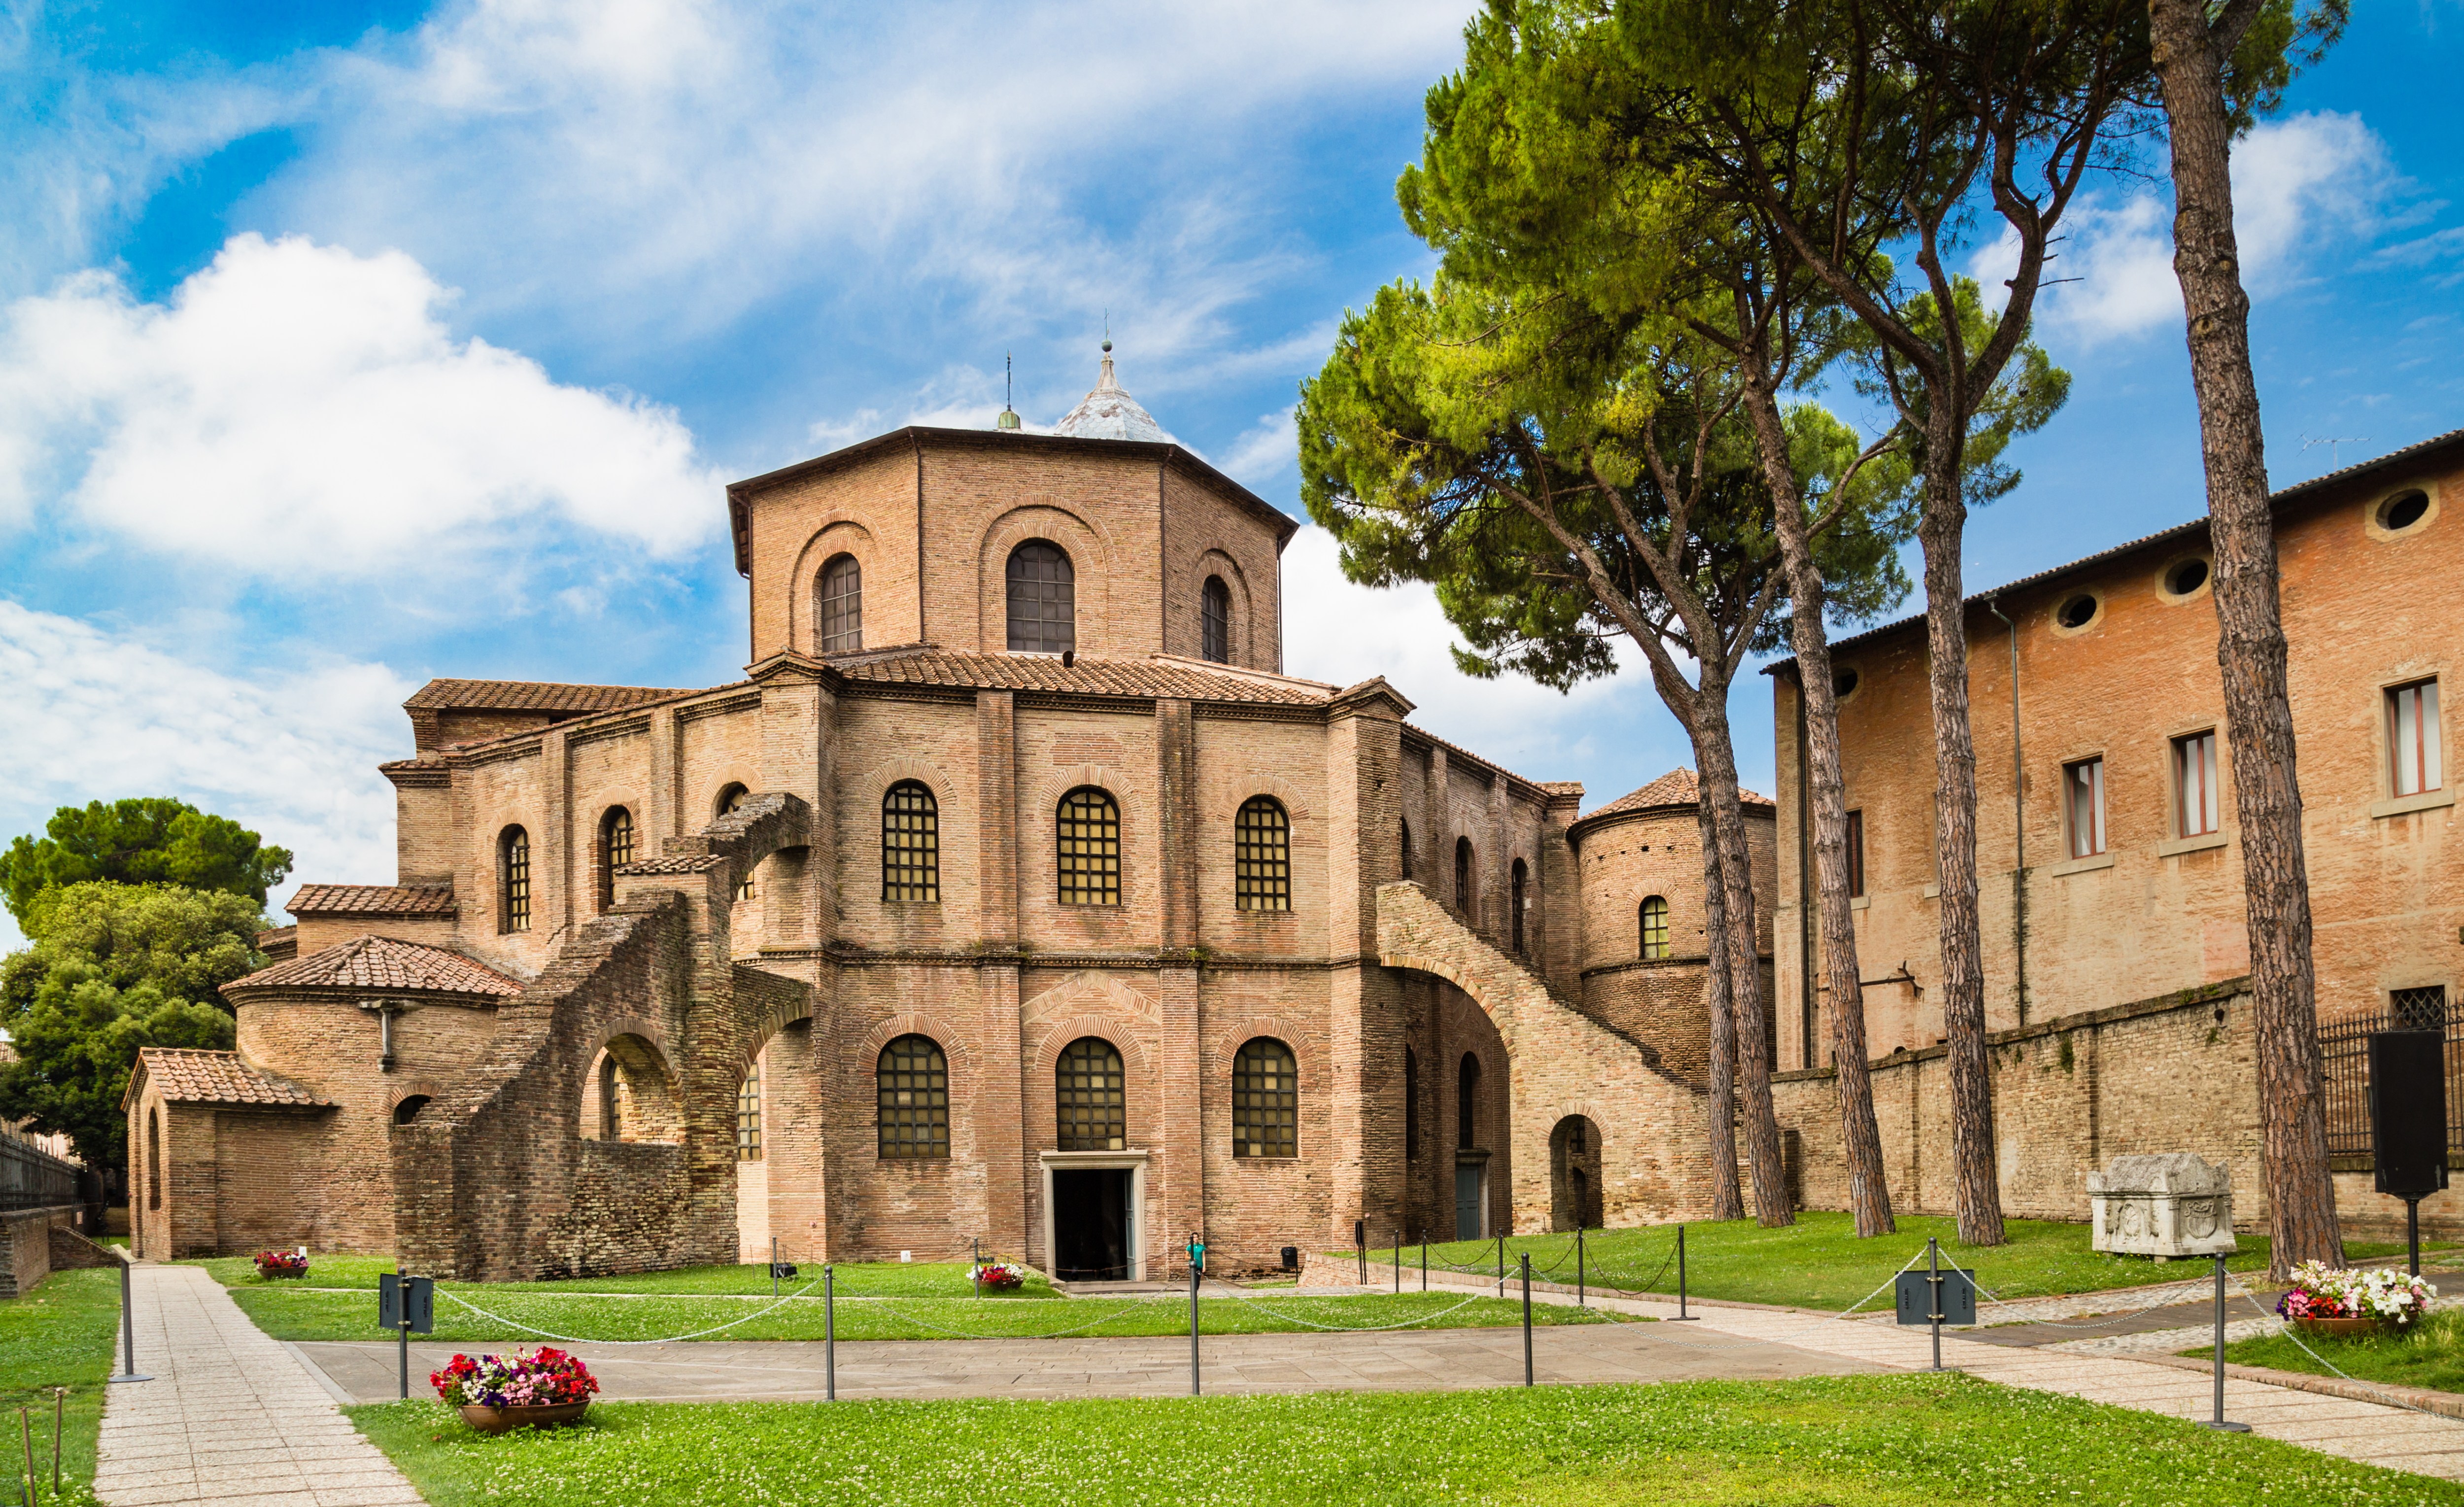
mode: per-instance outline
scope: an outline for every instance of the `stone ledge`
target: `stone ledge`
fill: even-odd
[[[2376,801],[2369,806],[2369,815],[2373,818],[2384,818],[2454,806],[2455,794],[2452,788],[2428,791],[2413,795]]]
[[[2081,1012],[1986,1035],[1988,1050],[2086,1029],[2180,1010],[2215,1005],[2250,993],[2250,977],[2245,975],[2148,999]],[[1868,1071],[1947,1056],[1947,1045],[1936,1045],[1871,1059]],[[1835,1076],[1836,1067],[1773,1073],[1771,1076],[1773,1083],[1816,1080]]]

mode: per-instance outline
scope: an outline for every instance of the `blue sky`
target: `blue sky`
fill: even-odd
[[[1429,263],[1394,211],[1392,181],[1418,149],[1421,91],[1460,58],[1461,7],[1288,0],[1184,9],[946,4],[833,10],[667,0],[481,0],[445,5],[0,4],[0,836],[33,829],[61,802],[173,792],[244,820],[301,853],[298,878],[390,879],[391,795],[372,766],[409,750],[399,701],[430,675],[703,685],[739,671],[743,593],[726,550],[721,485],[909,421],[988,425],[1014,353],[1021,411],[1048,423],[1087,389],[1108,316],[1126,385],[1182,440],[1282,507],[1298,512],[1289,409],[1345,307]],[[2284,484],[2464,423],[2464,184],[2451,82],[2464,73],[2464,5],[2406,1],[2364,8],[2348,39],[2244,145],[2236,169],[2274,479]],[[2077,379],[2067,410],[2015,451],[2027,481],[1971,524],[1970,586],[2013,578],[2200,512],[2196,436],[2159,185],[2114,179],[2079,214],[2038,333]],[[1304,529],[1286,559],[1289,670],[1340,682],[1383,673],[1422,704],[1423,722],[1535,778],[1582,779],[1600,802],[1690,760],[1641,675],[1557,694],[1457,676],[1425,592],[1368,593],[1341,583],[1323,535]],[[1758,678],[1735,710],[1748,783],[1770,787],[1771,743]]]

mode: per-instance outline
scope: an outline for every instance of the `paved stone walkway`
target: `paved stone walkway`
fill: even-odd
[[[109,1387],[100,1430],[96,1493],[110,1507],[202,1502],[217,1507],[419,1507],[423,1500],[385,1457],[343,1418],[325,1387],[281,1345],[252,1325],[220,1285],[201,1268],[140,1263],[134,1267],[132,1316],[140,1369],[155,1379]]]

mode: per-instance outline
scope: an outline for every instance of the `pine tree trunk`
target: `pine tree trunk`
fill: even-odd
[[[1798,695],[1804,698],[1816,896],[1800,896],[1800,904],[1817,903],[1822,964],[1830,1005],[1832,1047],[1852,1211],[1859,1238],[1896,1231],[1873,1099],[1849,875],[1846,809],[1835,690],[1823,613],[1824,595],[1776,396],[1749,375],[1745,407],[1756,432],[1758,449],[1774,504],[1774,521],[1792,606],[1791,637],[1798,664]]]
[[[1709,1022],[1709,1079],[1706,1112],[1712,1168],[1712,1220],[1742,1220],[1744,1213],[1735,1134],[1735,1032],[1727,948],[1720,943],[1726,933],[1719,844],[1706,808],[1698,802],[1698,822],[1704,856],[1707,972],[1705,1004]]]
[[[1961,489],[1963,437],[1942,394],[1934,394],[1925,435],[1925,471],[1919,538],[1924,551],[1931,714],[1937,763],[1936,828],[1943,1006],[1950,1083],[1955,1211],[1960,1241],[1975,1247],[2004,1243],[1985,1019],[1976,837],[1975,758],[1970,716],[1962,576],[1965,506]]]
[[[2168,119],[2176,206],[2174,264],[2185,300],[2189,353],[2199,410],[2214,562],[2211,579],[2236,816],[2239,823],[2254,993],[2259,1107],[2272,1240],[2271,1274],[2280,1279],[2305,1259],[2343,1265],[2343,1249],[2327,1146],[2299,791],[2259,406],[2248,345],[2248,299],[2238,275],[2230,172],[2231,125],[2222,92],[2221,62],[2233,40],[2211,37],[2204,0],[2150,0],[2151,40]]]
[[[1720,857],[1725,937],[1735,1033],[1736,1080],[1744,1113],[1757,1222],[1771,1229],[1793,1224],[1793,1206],[1786,1186],[1783,1155],[1771,1091],[1770,1033],[1765,1017],[1749,847],[1746,836],[1726,705],[1727,687],[1705,663],[1697,722],[1698,801],[1709,816]],[[1716,946],[1723,939],[1711,935],[1705,939]]]

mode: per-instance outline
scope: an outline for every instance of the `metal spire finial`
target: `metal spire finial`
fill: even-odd
[[[997,419],[997,428],[1003,431],[1016,431],[1022,428],[1022,421],[1014,410],[1014,354],[1005,351],[1005,396],[1004,409]]]

